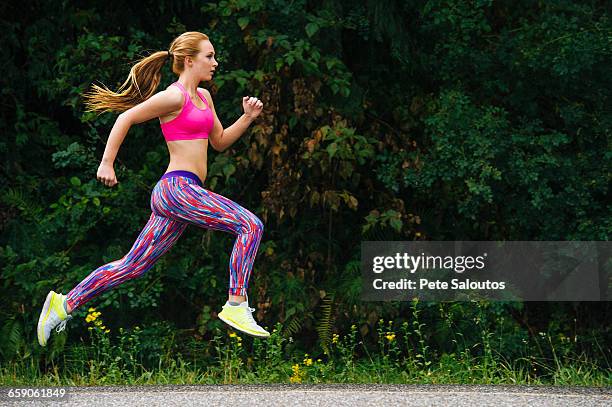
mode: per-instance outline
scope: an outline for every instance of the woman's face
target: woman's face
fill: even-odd
[[[200,41],[200,51],[195,58],[192,59],[191,68],[195,70],[204,80],[211,80],[213,76],[213,71],[217,68],[218,64],[215,58],[216,55],[213,47],[210,41],[206,40]]]

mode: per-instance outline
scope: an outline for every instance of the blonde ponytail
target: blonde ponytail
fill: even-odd
[[[199,43],[203,40],[208,40],[208,36],[199,32],[185,32],[173,40],[168,51],[158,51],[142,59],[131,68],[128,77],[116,93],[102,84],[103,88],[93,83],[91,91],[82,94],[87,112],[96,112],[100,114],[107,112],[123,112],[143,102],[154,94],[161,81],[161,74],[163,66],[167,59],[171,60],[173,72],[178,75],[184,70],[184,60],[186,56],[195,57],[200,50]]]

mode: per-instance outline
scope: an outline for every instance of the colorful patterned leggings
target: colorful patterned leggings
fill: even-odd
[[[230,259],[229,272],[229,295],[246,295],[249,279],[263,232],[263,222],[251,212],[232,201],[203,187],[198,176],[188,171],[171,171],[163,175],[152,191],[150,204],[152,212],[148,221],[130,250],[124,257],[96,269],[67,294],[67,302],[71,309],[75,309],[107,290],[133,278],[140,277],[152,267],[157,260],[173,246],[189,224],[231,233],[237,236]]]

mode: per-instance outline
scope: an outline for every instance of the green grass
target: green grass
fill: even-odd
[[[456,360],[452,355],[446,355],[439,363],[431,364],[425,369],[420,368],[418,362],[413,360],[401,363],[383,358],[356,360],[348,365],[336,360],[304,362],[272,361],[252,360],[248,365],[236,355],[230,354],[227,358],[205,365],[187,360],[181,355],[162,361],[159,368],[148,369],[137,363],[129,369],[113,360],[90,360],[74,365],[65,358],[61,358],[61,363],[53,364],[43,372],[31,358],[28,363],[11,363],[0,368],[0,385],[79,386],[122,384],[146,384],[291,383],[403,383],[426,384],[505,384],[607,386],[611,384],[610,375],[586,361],[577,360],[573,365],[549,366],[536,362],[545,373],[536,374],[517,363],[494,363],[487,365],[477,358]]]
[[[283,335],[280,322],[276,325],[270,338],[266,340],[244,337],[231,331],[216,330],[211,340],[192,340],[177,342],[175,336],[148,338],[138,326],[129,331],[121,329],[115,336],[103,325],[100,318],[88,330],[90,338],[79,343],[66,345],[66,332],[54,335],[48,349],[44,349],[38,355],[24,354],[0,366],[0,385],[79,386],[125,384],[199,384],[308,383],[403,383],[426,384],[519,384],[540,385],[607,386],[612,385],[609,366],[598,365],[584,355],[572,352],[572,341],[562,336],[557,342],[542,332],[537,344],[526,344],[521,356],[509,360],[496,350],[492,334],[484,329],[479,333],[480,341],[468,344],[456,333],[455,348],[449,352],[432,351],[422,331],[423,325],[415,312],[412,327],[406,322],[395,328],[392,321],[378,321],[375,341],[367,342],[354,324],[346,334],[332,334],[328,353],[318,352],[316,356],[305,353],[296,346],[296,341]]]
[[[166,365],[161,369],[147,370],[141,367],[128,371],[116,366],[110,366],[93,362],[87,365],[88,370],[79,370],[66,366],[61,368],[56,365],[43,374],[37,366],[13,363],[0,369],[0,385],[6,386],[23,385],[50,386],[67,386],[170,384],[222,384],[299,383],[397,383],[428,384],[511,384],[593,386],[609,386],[611,381],[609,375],[589,365],[563,367],[557,370],[550,371],[550,376],[538,377],[532,375],[525,369],[514,370],[512,366],[500,366],[494,369],[486,369],[476,364],[463,371],[464,366],[456,363],[442,363],[426,370],[412,370],[408,367],[393,367],[388,369],[379,361],[356,361],[354,365],[348,368],[331,362],[313,364],[309,366],[302,364],[281,363],[271,370],[247,368],[239,365],[225,365],[198,366],[178,356],[175,361]],[[291,367],[298,365],[297,370]]]

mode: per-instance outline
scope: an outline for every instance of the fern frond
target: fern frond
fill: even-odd
[[[8,188],[7,190],[1,198],[1,201],[9,206],[17,209],[21,211],[22,216],[28,217],[36,219],[42,214],[43,208],[39,207],[34,203],[30,201],[29,197],[26,196],[25,192],[21,189]]]
[[[287,338],[296,335],[302,328],[304,318],[300,317],[299,319],[295,314],[285,326],[283,330],[283,336]]]
[[[0,348],[0,352],[4,360],[10,359],[14,357],[17,353],[21,343],[24,342],[22,331],[20,324],[15,318],[10,318],[12,319],[7,320],[2,328],[1,333],[2,337],[6,339],[1,343]]]
[[[332,327],[333,327],[333,318],[332,313],[333,297],[334,297],[333,293],[329,293],[323,298],[321,308],[322,312],[322,316],[318,324],[316,329],[320,339],[322,348],[326,355],[330,356],[329,346]]]

